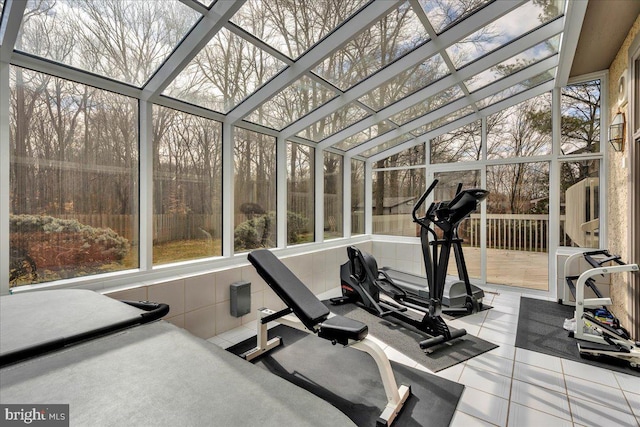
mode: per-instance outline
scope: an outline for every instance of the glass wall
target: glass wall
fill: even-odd
[[[477,211],[471,214],[469,218],[461,222],[458,228],[458,236],[462,239],[463,251],[468,274],[470,278],[475,278],[479,279],[482,278],[480,244],[481,218],[479,207]],[[437,186],[434,191],[434,200],[439,201],[443,201],[452,200],[455,196],[458,185],[462,184],[462,189],[481,188],[481,170],[469,170],[471,171],[449,172],[436,172],[433,177],[439,181]],[[453,251],[449,259],[448,274],[457,276],[458,272]]]
[[[154,264],[162,264],[177,261],[222,255],[221,245],[222,209],[221,199],[222,193],[222,164],[221,123],[162,107],[155,107],[153,111],[154,183],[154,193],[153,256]]]
[[[138,267],[138,105],[135,99],[18,67],[11,67],[10,99],[10,286],[64,279]]]
[[[241,128],[235,128],[234,141],[234,252],[242,252],[257,248],[270,248],[276,246],[276,138]]]
[[[544,162],[495,165],[487,167],[487,190],[491,192],[487,202],[487,283],[503,284],[542,290],[548,290],[549,181],[549,164]]]
[[[601,80],[594,80],[562,87],[561,106],[561,155],[563,160],[560,164],[560,246],[595,248],[601,247],[600,224],[600,194],[599,190],[601,157],[600,156],[600,120]]]
[[[315,152],[314,148],[305,145],[288,142],[287,147],[287,244],[290,245],[314,241],[315,206],[314,199],[314,162]]]
[[[583,160],[585,161],[560,162],[560,245],[587,248],[599,248],[600,213],[599,190],[600,160]]]
[[[329,239],[343,237],[343,163],[344,159],[343,156],[334,153],[324,152],[324,240]]]
[[[374,171],[373,182],[373,234],[380,234],[406,236],[419,236],[419,231],[411,216],[411,212],[420,195],[425,191],[425,173],[424,168],[412,168],[410,169],[381,169]]]
[[[441,135],[435,138],[430,141],[430,160],[432,164],[476,161],[480,160],[482,155],[481,134],[481,121],[479,120],[455,130]]]

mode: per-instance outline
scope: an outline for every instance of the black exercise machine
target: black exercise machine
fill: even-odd
[[[428,334],[432,337],[420,342],[420,347],[426,349],[436,345],[466,335],[465,329],[451,331],[441,317],[441,313],[464,312],[472,313],[480,310],[484,292],[470,283],[461,246],[462,240],[458,236],[458,225],[488,196],[488,191],[481,189],[462,190],[460,183],[452,200],[432,203],[423,217],[418,217],[417,212],[437,185],[439,180],[434,180],[412,209],[413,220],[421,226],[420,236],[426,273],[426,278],[385,268],[379,270],[374,257],[354,247],[347,247],[349,262],[341,266],[341,284],[343,296],[331,299],[332,303],[355,302],[374,314],[382,317],[390,315],[399,319]],[[452,246],[455,255],[460,281],[447,280],[448,263]],[[439,238],[435,225],[440,229],[443,237]],[[449,305],[443,308],[444,298]]]
[[[286,308],[277,312],[261,307],[257,327],[257,347],[244,354],[245,359],[250,360],[266,353],[281,344],[281,337],[276,337],[268,340],[267,322],[276,320],[280,323],[331,341],[335,345],[336,343],[368,353],[375,361],[381,376],[387,398],[387,405],[378,420],[377,425],[389,426],[400,412],[411,393],[410,387],[405,385],[398,387],[389,361],[383,350],[367,336],[369,328],[364,323],[341,316],[330,316],[330,311],[273,253],[265,249],[260,249],[249,253],[248,258],[259,274],[285,304]]]

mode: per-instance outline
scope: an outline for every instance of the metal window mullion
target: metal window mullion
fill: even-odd
[[[8,62],[0,61],[0,90],[3,102],[0,102],[0,295],[5,295],[9,294],[9,287],[10,225],[10,170],[11,164],[10,159],[11,155],[10,142],[10,104],[9,100],[10,86],[10,65]]]
[[[235,225],[234,220],[234,157],[234,127],[227,121],[222,122],[222,186],[223,190],[222,199],[222,256],[233,256],[234,252],[234,229]]]
[[[153,251],[154,231],[153,226],[154,222],[153,199],[153,171],[154,167],[153,162],[153,122],[152,105],[150,102],[139,100],[139,177],[140,175],[139,196],[139,267],[141,271],[150,271],[153,267]]]
[[[548,236],[548,260],[550,268],[548,270],[548,279],[549,283],[548,296],[557,298],[557,276],[556,253],[560,243],[560,163],[558,159],[561,143],[561,88],[555,88],[552,92],[552,159],[550,163],[549,174],[549,217],[547,234]]]
[[[0,21],[0,61],[9,62],[15,45],[23,17],[27,2],[25,1],[9,0],[5,0],[2,12],[2,21]]]
[[[609,161],[608,138],[608,132],[602,129],[608,129],[607,123],[610,123],[610,108],[603,108],[601,101],[600,110],[600,152],[603,156],[599,163],[599,220],[599,247],[607,247],[608,243],[608,213],[606,209],[608,205],[608,195],[609,183],[608,179],[609,175],[606,171],[610,165]],[[607,70],[600,78],[601,84],[601,89],[600,100],[605,100],[609,100],[609,74]],[[627,117],[627,128],[629,125],[630,121]],[[625,128],[628,136],[630,134]]]
[[[568,82],[570,72],[573,62],[584,19],[588,3],[587,1],[569,1],[567,4],[565,14],[563,18],[564,22],[564,30],[559,51],[561,56],[561,60],[558,66],[555,82],[557,87],[564,87]]]
[[[352,234],[352,214],[351,205],[352,205],[351,198],[352,200],[351,190],[352,172],[351,157],[345,155],[343,158],[343,237],[350,238]]]
[[[483,284],[487,284],[487,232],[488,228],[487,219],[488,208],[486,199],[481,204],[480,237],[480,269],[481,275],[480,279]],[[486,161],[487,157],[488,135],[487,120],[484,116],[481,121],[481,143],[482,157],[480,170],[481,172],[481,188],[486,189],[487,187],[487,170]]]
[[[459,83],[529,48],[538,44],[562,31],[562,20],[555,20],[532,32],[465,66],[452,75],[447,76],[386,107],[382,111],[390,109],[389,116],[420,102],[427,97]],[[433,48],[430,42],[418,48],[357,84],[339,96],[331,100],[284,128],[282,132],[285,137],[296,134],[336,110],[363,96],[373,88],[382,85],[403,71],[416,65],[439,51]]]
[[[234,123],[242,119],[255,109],[310,70],[325,58],[341,48],[357,35],[379,19],[388,14],[390,10],[397,7],[396,2],[372,1],[356,14],[299,57],[294,64],[283,70],[251,95],[244,100],[228,113],[229,120]]]
[[[51,61],[39,58],[20,52],[14,51],[11,57],[11,64],[63,79],[94,87],[126,96],[139,99],[141,98],[142,90],[132,85],[118,81],[102,76]]]
[[[217,1],[195,25],[192,29],[156,71],[144,86],[142,96],[146,99],[151,99],[157,97],[180,73],[191,61],[207,44],[222,27],[240,8],[244,4],[245,0],[237,0],[233,1]]]
[[[315,242],[324,242],[324,151],[320,149],[314,149],[314,171],[315,177],[314,181],[315,191],[315,217],[314,221],[315,233]]]
[[[288,196],[287,169],[287,142],[282,138],[277,138],[276,143],[276,206],[277,218],[276,223],[277,247],[282,248],[287,246],[288,225],[287,220],[287,212],[288,208],[287,204]]]
[[[364,233],[368,235],[373,234],[372,225],[372,218],[373,214],[372,209],[372,194],[373,190],[372,167],[372,162],[369,158],[365,162],[364,178],[365,182],[364,202],[365,226]]]

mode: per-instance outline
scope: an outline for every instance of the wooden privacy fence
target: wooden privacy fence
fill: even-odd
[[[163,214],[154,216],[154,243],[160,243],[178,240],[185,240],[219,238],[222,221],[222,214],[212,214],[208,215],[198,214]],[[98,228],[110,228],[119,235],[127,238],[130,242],[137,241],[137,235],[134,231],[137,229],[138,215],[132,215],[88,214],[90,215],[59,215],[55,216],[64,219],[75,219],[83,224]]]

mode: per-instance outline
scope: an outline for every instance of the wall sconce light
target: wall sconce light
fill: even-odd
[[[620,152],[623,150],[623,147],[625,135],[625,118],[624,113],[618,112],[615,116],[609,128],[609,135],[608,139],[615,151]]]

